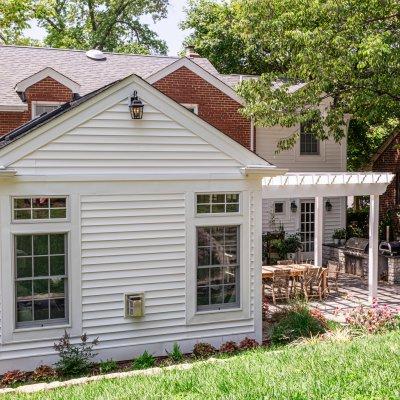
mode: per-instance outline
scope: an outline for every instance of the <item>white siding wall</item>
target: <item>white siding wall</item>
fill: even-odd
[[[240,164],[167,116],[150,105],[146,104],[143,120],[132,120],[129,113],[127,101],[123,101],[96,116],[92,119],[28,155],[22,160],[16,162],[11,166],[17,169],[22,174],[85,174],[120,173],[169,174],[182,172],[225,173],[237,172]]]
[[[263,199],[263,232],[271,231],[277,229],[281,223],[286,233],[291,234],[299,232],[300,228],[300,199],[275,199],[273,200]],[[324,219],[323,223],[324,231],[324,243],[332,243],[332,235],[335,229],[343,228],[345,225],[345,216],[344,211],[346,208],[346,198],[341,197],[329,198],[332,205],[332,210],[328,213],[324,208]],[[272,223],[272,217],[274,214],[274,202],[284,202],[286,205],[286,212],[283,214],[275,214],[275,227]],[[296,213],[291,212],[290,207],[291,200],[296,200],[298,207],[298,209]],[[327,199],[323,199],[325,204]]]
[[[282,151],[276,154],[277,145],[280,139],[290,136],[297,129],[293,128],[286,128],[278,126],[271,127],[256,127],[256,153],[278,167],[287,168],[292,172],[322,172],[326,171],[334,172],[346,170],[346,164],[345,139],[339,144],[332,140],[325,141],[320,143],[320,156],[299,156],[299,143],[297,143],[293,149]]]

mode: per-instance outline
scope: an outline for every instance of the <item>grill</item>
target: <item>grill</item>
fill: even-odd
[[[368,252],[369,244],[369,239],[355,237],[351,237],[353,238],[348,239],[345,245],[345,249],[352,250],[363,253],[367,253]]]
[[[386,242],[388,241],[382,241],[379,246],[379,250],[380,250],[382,254],[393,256],[400,255],[400,241]]]

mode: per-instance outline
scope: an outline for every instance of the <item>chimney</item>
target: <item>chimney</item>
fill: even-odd
[[[189,45],[185,47],[185,57],[190,58],[200,58],[200,56],[195,50],[194,46],[191,46]]]

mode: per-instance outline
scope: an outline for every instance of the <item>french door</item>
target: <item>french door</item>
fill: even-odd
[[[314,255],[314,245],[315,223],[315,205],[314,200],[300,200],[300,234],[301,240],[303,247],[303,258],[313,259]]]

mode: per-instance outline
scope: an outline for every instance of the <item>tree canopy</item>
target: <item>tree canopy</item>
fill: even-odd
[[[339,141],[343,136],[344,116],[349,113],[357,122],[356,133],[366,139],[375,135],[382,138],[395,127],[399,125],[400,111],[400,2],[396,0],[235,0],[220,2],[210,0],[192,0],[187,11],[187,19],[184,26],[192,28],[195,32],[187,39],[201,55],[210,57],[223,72],[245,73],[252,72],[261,75],[259,79],[245,81],[237,88],[246,101],[245,115],[253,118],[258,125],[264,126],[279,125],[288,126],[311,121],[311,132],[323,141],[331,137]],[[281,149],[292,147],[297,139],[297,132],[278,143]],[[318,108],[324,98],[331,98],[331,106],[327,109]],[[294,92],[290,87],[303,82],[302,88]],[[234,63],[229,58],[237,59]]]
[[[6,44],[12,44],[29,43],[30,39],[24,35],[24,30],[34,21],[45,30],[46,34],[42,44],[54,47],[85,49],[95,48],[106,51],[141,53],[153,53],[166,54],[167,48],[165,41],[159,39],[156,33],[150,29],[148,25],[141,22],[140,17],[144,15],[151,15],[155,21],[165,17],[167,13],[168,0],[28,0],[4,0],[0,5],[0,41]]]

